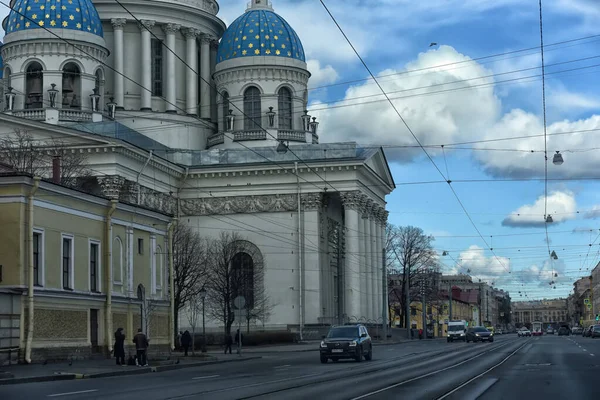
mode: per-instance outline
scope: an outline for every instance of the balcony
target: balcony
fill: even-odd
[[[59,109],[37,108],[17,110],[12,111],[13,116],[25,119],[37,121],[45,121],[51,123],[55,123],[56,113],[58,113],[58,121],[65,122],[89,122],[93,121],[93,113],[90,111],[85,111],[74,109]]]
[[[233,141],[239,141],[260,140],[267,140],[267,134],[265,130],[249,130],[247,131],[237,131],[233,132]]]
[[[223,144],[224,142],[224,134],[222,133],[218,133],[211,136],[207,139],[207,148],[209,148],[216,145]]]

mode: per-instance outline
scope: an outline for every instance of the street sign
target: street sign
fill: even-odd
[[[237,296],[234,300],[234,305],[236,309],[240,310],[244,308],[246,303],[245,298],[244,296]]]

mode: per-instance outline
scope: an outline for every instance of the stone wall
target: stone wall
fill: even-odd
[[[88,336],[88,317],[87,310],[80,311],[68,310],[53,310],[36,308],[34,312],[34,339],[59,339],[67,344],[72,339],[87,340]]]
[[[169,320],[168,315],[155,315],[157,316],[152,316],[150,321],[149,336],[151,338],[169,338]]]

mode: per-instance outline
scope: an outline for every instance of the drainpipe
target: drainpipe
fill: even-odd
[[[304,316],[303,297],[303,262],[301,238],[301,205],[300,188],[299,179],[298,162],[295,162],[295,172],[297,179],[297,209],[298,225],[297,229],[298,245],[298,260],[299,282],[299,325],[300,341],[303,341]]]
[[[174,274],[173,251],[173,232],[175,227],[177,223],[177,219],[173,219],[168,225],[168,233],[169,275],[170,306],[170,312],[171,316],[170,321],[170,341],[171,351],[175,350],[175,306],[175,295],[174,291],[175,287],[174,282]]]
[[[111,269],[112,247],[112,216],[118,204],[118,200],[112,199],[106,215],[105,228],[105,256],[104,260],[106,283],[106,299],[105,316],[106,336],[105,340],[108,353],[109,355],[112,350],[112,273]]]
[[[27,207],[28,221],[28,255],[27,257],[28,265],[28,329],[26,343],[25,360],[29,365],[31,362],[31,357],[33,337],[34,327],[34,277],[33,250],[34,204],[33,206],[34,196],[39,187],[41,177],[33,177],[33,185],[28,197]]]

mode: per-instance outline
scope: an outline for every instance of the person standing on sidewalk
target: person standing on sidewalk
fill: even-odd
[[[227,350],[229,350],[229,354],[232,354],[232,347],[233,341],[232,337],[230,333],[226,333],[225,336],[225,350],[224,354],[227,354]]]
[[[137,333],[133,339],[136,346],[137,357],[139,366],[148,366],[147,361],[147,354],[146,354],[149,342],[145,334],[143,333],[141,328],[139,328]]]
[[[114,348],[114,353],[116,360],[116,364],[119,365],[125,366],[125,348],[124,350],[125,335],[122,328],[118,328],[114,335],[115,339]]]
[[[183,334],[181,338],[181,342],[184,352],[184,356],[188,356],[188,351],[191,343],[193,346],[192,342],[192,338],[191,335],[187,329]]]

